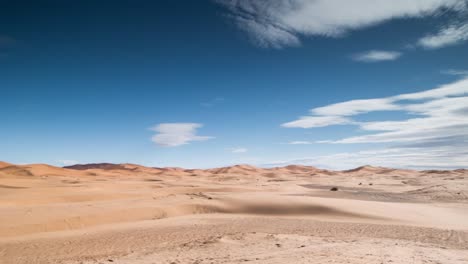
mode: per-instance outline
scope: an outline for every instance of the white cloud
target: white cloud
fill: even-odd
[[[359,125],[365,130],[393,130],[388,128],[392,123],[395,128],[399,129],[403,128],[405,123],[409,127],[421,127],[422,123],[428,123],[432,126],[435,126],[437,122],[445,124],[449,124],[450,118],[455,111],[461,111],[466,108],[468,97],[463,96],[468,94],[468,77],[456,82],[444,85],[437,88],[419,92],[404,94],[383,98],[357,100],[353,100],[310,109],[311,116],[303,116],[296,120],[282,124],[283,127],[294,128],[307,128],[322,127],[334,125],[352,124]],[[376,111],[405,111],[411,114],[417,114],[426,117],[420,118],[416,118],[398,122],[356,122],[349,117],[353,116]],[[431,101],[412,103],[400,103],[404,100],[429,100]],[[454,122],[463,122],[457,116]],[[446,121],[441,122],[440,117],[445,118]]]
[[[441,48],[447,46],[454,45],[468,40],[468,24],[463,24],[459,25],[450,25],[442,29],[435,34],[428,35],[418,40],[418,45],[419,45],[427,49],[436,49]]]
[[[401,52],[393,51],[388,51],[373,50],[357,54],[353,56],[352,55],[353,60],[362,62],[366,62],[370,63],[373,62],[388,61],[392,61],[398,59],[402,54]]]
[[[409,120],[406,123],[407,126],[416,126],[411,129],[402,129],[393,131],[354,137],[346,138],[334,141],[330,141],[326,143],[340,143],[344,144],[361,143],[385,143],[408,142],[434,140],[441,137],[450,136],[456,136],[465,135],[468,128],[467,120],[461,121],[465,123],[463,124],[452,126],[438,125],[440,126],[417,126],[419,122],[412,122],[415,121],[422,121],[426,123],[433,121],[429,117],[428,120],[421,119]],[[442,119],[437,121],[444,121]]]
[[[401,147],[398,156],[400,164],[404,164],[402,156],[409,156],[413,159],[424,156],[419,165],[436,165],[457,166],[465,163],[456,161],[460,156],[468,159],[468,150],[461,155],[461,148],[468,148],[468,77],[433,89],[414,93],[396,95],[391,97],[361,100],[354,100],[311,109],[312,116],[301,117],[300,119],[281,125],[287,127],[311,128],[325,125],[312,122],[307,125],[302,122],[309,119],[338,120],[342,118],[347,120],[346,124],[357,125],[362,131],[369,132],[363,135],[346,137],[341,139],[320,141],[315,143],[355,144],[360,143],[393,143],[417,145],[419,147]],[[412,117],[398,121],[388,120],[360,122],[353,120],[353,116],[384,110],[389,111],[403,111]],[[436,152],[447,157],[443,161],[432,161],[431,156]],[[374,157],[375,162],[391,162],[384,159],[382,154],[382,160],[376,160],[380,157]],[[328,125],[340,124],[337,122],[328,122]],[[364,157],[361,152],[357,157]],[[437,144],[437,148],[431,149],[435,144]],[[412,153],[417,151],[421,153]]]
[[[393,104],[393,99],[383,98],[375,99],[354,100],[333,104],[327,106],[315,108],[310,110],[311,113],[315,115],[328,116],[348,116],[375,111],[398,110],[400,106]]]
[[[248,152],[248,149],[246,148],[240,147],[236,147],[238,148],[232,148],[229,150],[233,153],[244,153]]]
[[[196,130],[202,126],[202,124],[194,123],[162,123],[164,124],[159,124],[152,128],[150,128],[158,133],[152,137],[152,141],[157,144],[161,146],[170,147],[174,147],[184,145],[189,143],[192,141],[203,141],[213,138],[208,136],[200,136],[196,135]]]
[[[308,145],[313,144],[313,142],[307,141],[292,141],[287,144],[294,145]]]
[[[240,0],[215,0],[228,8],[231,16],[242,30],[246,31],[255,42],[261,46],[279,48],[287,46],[295,46],[300,45],[300,36],[319,36],[338,37],[350,31],[372,26],[393,19],[415,17],[423,17],[435,14],[444,8],[458,11],[466,9],[466,0],[395,0],[391,1],[385,0],[317,0],[313,1],[307,0],[272,1]]]
[[[300,46],[300,41],[298,37],[284,29],[275,26],[270,24],[256,23],[258,22],[248,19],[237,17],[237,24],[240,28],[249,30],[248,31],[252,41],[256,44],[261,47],[268,48],[268,47],[275,48],[281,48],[284,46]]]
[[[423,169],[445,169],[468,168],[468,153],[466,150],[468,147],[468,141],[465,139],[464,143],[458,147],[454,146],[446,147],[402,147],[351,152],[340,153],[336,154],[310,157],[301,158],[284,161],[275,162],[267,164],[267,166],[283,166],[293,164],[300,164],[332,169],[350,169],[365,165],[369,165],[396,168]]]
[[[360,128],[367,131],[390,131],[387,132],[347,138],[339,140],[334,143],[371,143],[394,142],[408,142],[416,140],[424,140],[452,136],[461,136],[468,135],[468,97],[463,96],[459,97],[453,97],[445,98],[405,105],[401,107],[410,113],[415,114],[421,117],[398,121],[360,122]]]
[[[419,92],[399,95],[385,98],[358,100],[353,100],[316,108],[310,110],[312,116],[304,116],[297,120],[282,124],[283,127],[310,128],[344,124],[350,124],[359,125],[362,130],[369,131],[385,131],[380,133],[347,138],[334,141],[322,141],[320,142],[349,143],[366,143],[406,141],[429,138],[440,136],[453,136],[461,134],[468,134],[466,130],[460,129],[460,125],[468,127],[468,96],[468,77],[450,84],[444,85],[437,88]],[[418,117],[400,121],[355,122],[351,117],[357,115],[377,111],[404,111],[410,114],[417,115]],[[401,101],[407,101],[411,103]]]
[[[340,125],[347,124],[351,123],[351,120],[347,118],[339,116],[303,116],[305,117],[301,117],[297,120],[282,124],[281,126],[289,128],[305,128],[320,127],[324,127],[332,125]]]

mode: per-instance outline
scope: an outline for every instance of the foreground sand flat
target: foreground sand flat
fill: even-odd
[[[73,167],[66,169],[39,164],[19,166],[0,162],[0,263],[272,263],[468,263],[468,171],[421,171],[397,170],[367,166],[348,171],[328,171],[302,166],[262,169],[244,165],[207,170],[186,170],[178,168],[150,168],[129,164],[101,164]],[[339,191],[329,191],[336,186]]]

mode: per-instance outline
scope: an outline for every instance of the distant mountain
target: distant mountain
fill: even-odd
[[[89,164],[78,164],[69,166],[65,166],[62,168],[77,170],[86,170],[93,169],[112,170],[128,170],[125,166],[121,164],[103,163],[91,163]]]

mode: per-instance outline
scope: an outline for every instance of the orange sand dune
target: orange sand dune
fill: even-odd
[[[417,171],[365,166],[345,171],[322,170],[314,167],[294,165],[274,168],[258,168],[247,164],[211,169],[155,168],[132,164],[86,164],[61,168],[43,164],[16,165],[0,162],[0,263],[105,263],[109,262],[134,264],[151,263],[240,263],[251,261],[255,263],[309,263],[316,260],[340,263],[464,263],[468,258],[468,170],[438,171]]]
[[[243,164],[245,165],[237,165],[225,167],[220,168],[210,169],[208,171],[214,174],[236,174],[241,175],[258,174],[266,171],[263,169],[248,165]]]
[[[5,167],[12,166],[12,164],[5,162],[0,161],[0,169]]]

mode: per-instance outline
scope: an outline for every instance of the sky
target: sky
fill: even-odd
[[[0,160],[17,164],[46,163],[59,166],[95,162],[134,163],[156,167],[172,166],[203,168],[245,163],[260,166],[280,166],[290,164],[302,164],[333,169],[346,169],[368,164],[376,166],[417,169],[451,169],[468,167],[468,0],[305,0],[261,1],[257,0],[135,1],[19,1],[2,2],[0,13]]]

